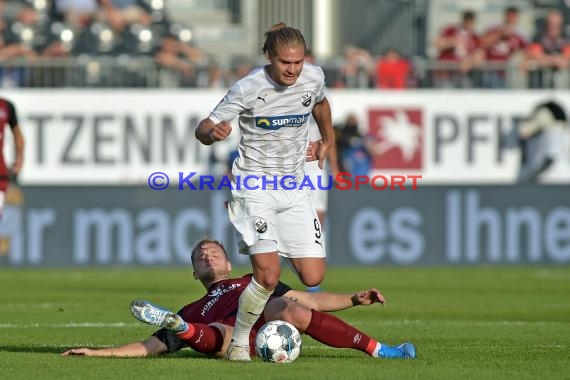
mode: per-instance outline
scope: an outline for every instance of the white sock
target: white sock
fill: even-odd
[[[379,352],[382,346],[383,345],[379,342],[378,342],[374,350],[371,354],[372,357],[378,358],[379,356]]]
[[[239,298],[239,305],[234,328],[232,338],[238,345],[249,346],[249,337],[251,329],[263,311],[266,304],[273,291],[267,290],[257,283],[253,277],[251,281]]]

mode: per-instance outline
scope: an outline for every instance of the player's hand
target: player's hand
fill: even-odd
[[[321,140],[318,143],[316,154],[316,159],[318,159],[319,163],[319,167],[321,170],[324,169],[324,161],[327,157],[328,152],[330,148],[330,145],[325,143]]]
[[[375,288],[373,288],[366,290],[357,292],[353,297],[355,297],[358,305],[369,305],[375,303],[379,303],[385,306],[386,301],[383,295]]]
[[[220,141],[224,140],[231,135],[232,128],[229,122],[225,121],[221,121],[221,122],[217,124],[211,132],[210,135],[214,141]]]
[[[14,171],[10,171],[9,174],[9,179],[10,183],[17,185],[18,185],[18,174],[13,172]]]
[[[309,162],[317,160],[317,153],[318,147],[321,141],[322,140],[317,140],[319,141],[309,141],[308,147],[307,148],[306,161]]]
[[[21,170],[22,168],[23,162],[20,160],[16,160],[10,169],[11,174],[17,176]]]
[[[76,348],[67,351],[61,354],[63,356],[92,356],[94,351],[94,350],[86,348]]]

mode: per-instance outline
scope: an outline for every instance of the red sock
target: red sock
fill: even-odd
[[[223,336],[219,329],[208,325],[197,323],[187,323],[189,329],[177,335],[193,349],[198,352],[205,353],[214,353],[221,350],[224,341]]]
[[[372,355],[377,346],[378,342],[362,332],[338,318],[332,315],[321,312],[312,309],[312,315],[310,323],[305,332],[308,335],[320,342],[332,347],[339,348],[350,348],[357,349]]]

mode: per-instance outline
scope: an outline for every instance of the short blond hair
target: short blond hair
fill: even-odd
[[[271,27],[265,34],[265,41],[262,48],[262,53],[274,56],[277,54],[277,50],[282,47],[295,46],[302,46],[305,52],[307,49],[304,37],[300,30],[288,26],[284,23],[281,22]]]

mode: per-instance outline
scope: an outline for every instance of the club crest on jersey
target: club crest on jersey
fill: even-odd
[[[254,223],[255,228],[258,233],[263,233],[267,231],[267,225],[266,221],[262,218],[257,218]]]
[[[307,107],[308,106],[311,104],[312,98],[311,93],[307,91],[304,91],[301,97],[301,103],[302,105]]]
[[[223,292],[221,288],[219,287],[215,289],[208,295],[211,297],[218,297],[223,294]]]

